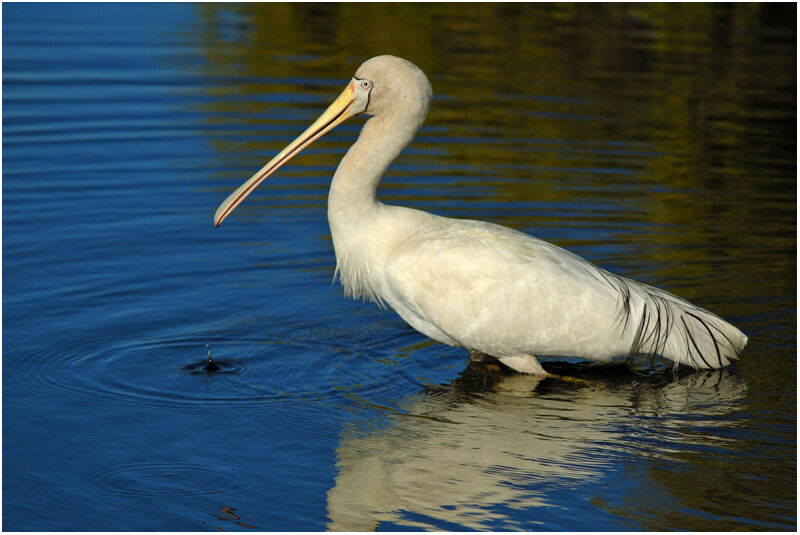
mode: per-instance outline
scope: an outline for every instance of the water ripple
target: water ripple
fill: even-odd
[[[9,348],[6,354],[23,373],[16,373],[7,384],[6,393],[16,397],[34,399],[45,404],[75,397],[95,403],[134,404],[258,404],[287,398],[304,399],[340,399],[346,393],[353,394],[396,395],[420,389],[420,383],[406,373],[395,374],[393,360],[384,360],[382,376],[361,377],[365,367],[359,363],[373,358],[363,352],[371,345],[378,346],[375,359],[380,363],[387,349],[379,347],[387,341],[373,338],[374,328],[350,333],[331,328],[312,326],[295,330],[285,327],[289,334],[277,341],[271,341],[256,333],[263,323],[255,321],[243,327],[215,333],[204,340],[190,336],[165,337],[146,341],[131,342],[115,334],[100,334],[93,340],[75,344],[75,348],[48,346],[33,348]],[[349,344],[363,348],[357,352],[348,348]],[[209,353],[215,366],[207,366]]]
[[[83,477],[79,484],[67,487],[51,486],[42,489],[45,493],[95,500],[140,500],[146,498],[170,498],[207,495],[228,496],[245,492],[268,492],[265,488],[266,482],[250,471],[241,467],[218,462],[206,464],[198,462],[170,461],[154,461],[110,466]]]

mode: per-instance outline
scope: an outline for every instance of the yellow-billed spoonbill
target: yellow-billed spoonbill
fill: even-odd
[[[621,355],[654,354],[697,368],[720,368],[739,356],[748,339],[741,331],[717,316],[663,290],[610,273],[561,248],[518,231],[485,222],[445,218],[406,207],[386,205],[376,199],[376,188],[388,165],[408,146],[427,114],[433,91],[425,73],[407,60],[385,54],[363,62],[343,92],[315,122],[221,204],[213,219],[217,227],[261,182],[315,140],[349,118],[362,114],[369,116],[358,137],[337,168],[329,191],[328,216],[336,257],[336,271],[348,296],[390,306],[415,329],[439,342],[467,348],[472,356],[490,355],[518,372],[546,375],[535,356],[574,356],[604,362]]]

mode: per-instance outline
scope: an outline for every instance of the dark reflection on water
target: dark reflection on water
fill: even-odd
[[[796,10],[795,5],[298,4],[8,5],[3,9],[3,527],[10,530],[574,529],[796,529]],[[358,121],[341,126],[271,178],[219,229],[212,229],[211,214],[224,197],[317,116],[365,58],[387,52],[410,58],[429,74],[436,94],[429,118],[414,143],[387,172],[381,199],[455,217],[474,217],[505,224],[562,245],[616,272],[669,289],[732,320],[751,340],[737,367],[713,372],[671,371],[660,362],[634,362],[604,368],[551,360],[544,365],[574,381],[510,376],[492,365],[470,365],[463,352],[427,341],[390,312],[345,299],[331,281],[334,260],[324,213],[333,168],[359,129]]]

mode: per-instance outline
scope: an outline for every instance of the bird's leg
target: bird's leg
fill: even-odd
[[[542,367],[535,356],[531,355],[521,355],[509,357],[495,357],[474,349],[468,349],[471,362],[478,362],[482,363],[498,361],[516,372],[542,376],[551,376]]]
[[[595,384],[591,381],[582,378],[572,377],[555,374],[545,371],[534,355],[520,355],[518,356],[498,358],[501,363],[518,372],[542,377],[591,386]]]
[[[585,379],[555,374],[545,371],[534,355],[529,355],[525,354],[508,357],[501,357],[497,358],[481,352],[477,350],[469,349],[470,361],[486,364],[497,361],[517,372],[537,376],[543,378],[547,378],[592,386],[593,382]]]
[[[501,363],[518,372],[534,375],[545,376],[551,376],[542,367],[535,356],[531,355],[516,355],[518,356],[504,357],[497,358]]]
[[[470,359],[474,362],[484,362],[497,361],[517,372],[547,378],[587,385],[593,385],[592,382],[584,379],[559,375],[545,371],[535,356],[526,354],[509,357],[504,357],[496,358],[476,350],[469,350]]]

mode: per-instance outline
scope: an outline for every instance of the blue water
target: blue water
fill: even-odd
[[[3,12],[3,523],[5,530],[651,530],[796,529],[796,6],[675,7],[477,6],[271,5],[5,4]],[[334,257],[324,210],[330,176],[361,124],[344,124],[266,182],[217,230],[211,218],[220,201],[314,119],[339,92],[361,61],[382,51],[407,56],[428,72],[437,98],[417,140],[391,168],[381,190],[382,199],[454,217],[473,217],[508,225],[566,247],[611,270],[667,288],[724,316],[747,333],[751,341],[737,366],[721,371],[672,373],[660,363],[627,363],[600,369],[548,360],[544,365],[581,381],[542,381],[468,363],[465,351],[432,343],[389,311],[343,298],[340,286],[332,284]],[[219,369],[205,370],[210,354]]]

